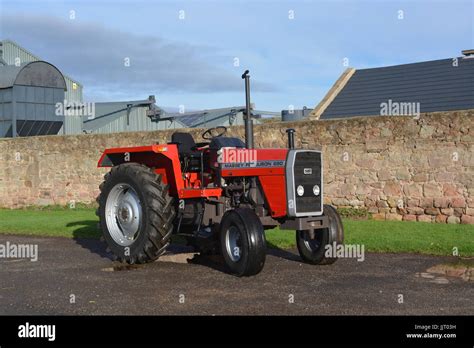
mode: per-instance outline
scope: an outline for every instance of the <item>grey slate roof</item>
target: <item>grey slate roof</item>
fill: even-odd
[[[354,74],[332,102],[321,115],[321,119],[341,118],[356,116],[371,116],[380,115],[381,109],[381,103],[395,102],[420,102],[420,112],[448,111],[453,110],[474,109],[474,57],[458,57],[458,67],[453,66],[453,59],[447,59],[377,68],[356,70]]]

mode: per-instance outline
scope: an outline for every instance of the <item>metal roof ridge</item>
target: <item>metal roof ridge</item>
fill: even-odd
[[[5,40],[1,40],[2,43],[7,42],[12,44],[16,46],[27,53],[28,54],[32,56],[39,61],[45,61],[39,57],[13,40],[9,39],[3,39]],[[61,70],[62,75],[78,85],[82,87],[83,87],[83,85],[75,79],[70,77],[71,76],[62,73],[62,71]]]
[[[396,67],[402,67],[412,65],[419,65],[429,63],[433,63],[437,62],[440,63],[444,61],[451,61],[454,59],[463,59],[466,57],[453,57],[451,58],[447,58],[431,60],[418,62],[406,63],[390,65],[373,67],[368,68],[356,69],[354,70],[359,71],[364,71],[376,69],[382,69]]]

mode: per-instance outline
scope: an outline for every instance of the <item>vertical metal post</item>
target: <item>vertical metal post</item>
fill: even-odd
[[[242,74],[242,79],[245,79],[246,108],[245,115],[245,143],[247,149],[254,149],[253,122],[251,116],[251,111],[250,88],[250,80],[249,70],[247,70]],[[255,177],[250,177],[250,185],[248,195],[254,206],[257,199],[257,181]]]
[[[130,125],[130,114],[132,106],[132,104],[127,104],[126,119],[127,127],[131,126]]]
[[[253,129],[253,122],[251,118],[250,103],[251,103],[250,98],[250,85],[249,78],[250,80],[249,70],[247,70],[242,74],[242,79],[245,79],[245,87],[246,101],[245,122],[245,138],[246,148],[250,149],[254,148]]]
[[[17,137],[17,114],[16,95],[16,91],[15,86],[13,86],[12,91],[12,101],[11,99],[12,105],[12,136],[13,138]]]
[[[295,148],[294,137],[295,129],[289,128],[291,129],[287,129],[286,132],[288,135],[288,147],[289,149],[293,149]]]

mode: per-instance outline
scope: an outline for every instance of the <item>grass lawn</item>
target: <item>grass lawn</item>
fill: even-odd
[[[365,251],[382,252],[408,252],[441,255],[451,255],[454,247],[458,248],[460,256],[474,256],[474,226],[467,225],[434,224],[418,222],[381,221],[367,220],[354,220],[344,219],[345,237],[345,244],[365,244]],[[8,210],[0,209],[0,234],[15,234],[77,238],[98,238],[100,234],[97,229],[98,220],[93,208],[80,207],[75,209],[56,208],[44,209]],[[285,249],[295,247],[295,234],[291,231],[283,231],[276,229],[266,232],[267,242],[270,247]]]
[[[98,219],[95,213],[95,209],[89,208],[78,208],[74,209],[56,208],[50,209],[16,209],[14,210],[0,209],[0,233],[5,234],[17,234],[43,236],[90,238],[99,238],[100,234],[97,228]]]
[[[467,225],[436,224],[420,222],[390,221],[358,220],[353,220],[343,219],[345,235],[345,244],[364,244],[366,251],[381,252],[402,252],[419,253],[439,255],[452,255],[454,247],[457,247],[460,256],[474,256],[474,226]],[[285,248],[291,247],[295,245],[295,238],[294,233],[287,233],[276,229],[267,232],[266,236],[269,243],[275,244],[280,247]]]

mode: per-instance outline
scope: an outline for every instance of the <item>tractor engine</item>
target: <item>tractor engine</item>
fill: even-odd
[[[235,208],[240,206],[240,204],[245,204],[250,203],[249,200],[248,194],[250,186],[250,179],[243,177],[241,178],[236,178],[222,179],[223,195],[226,199],[226,207],[231,208]]]

